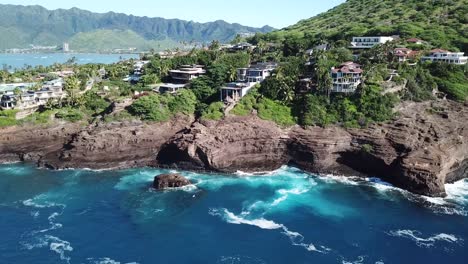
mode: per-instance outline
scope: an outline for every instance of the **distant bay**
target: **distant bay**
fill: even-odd
[[[134,58],[139,58],[139,54],[109,54],[87,53],[30,53],[20,54],[0,53],[0,66],[3,68],[7,66],[9,70],[19,69],[23,68],[27,65],[34,66],[49,66],[55,63],[64,63],[75,56],[75,62],[79,64],[97,63],[108,64],[119,62],[119,61]]]

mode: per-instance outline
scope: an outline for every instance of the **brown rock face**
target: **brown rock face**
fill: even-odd
[[[162,174],[155,177],[153,182],[153,186],[155,189],[162,190],[172,188],[177,188],[189,185],[192,183],[187,179],[181,175],[177,174]]]
[[[444,184],[468,177],[468,107],[449,101],[437,101],[439,102],[415,103],[403,104],[399,110],[400,116],[395,121],[380,125],[376,125],[364,130],[350,130],[353,137],[351,149],[343,153],[343,157],[350,157],[342,161],[352,167],[367,174],[378,176],[398,186],[416,193],[435,196],[445,196],[445,189]],[[371,147],[369,153],[363,153],[362,149],[363,143]]]
[[[190,118],[186,117],[182,117],[169,122],[148,124],[140,122],[130,122],[99,125],[91,128],[85,129],[74,135],[61,151],[48,156],[46,160],[50,167],[57,168],[66,168],[117,169],[153,165],[157,154],[164,143],[175,134],[194,121]]]
[[[11,127],[0,129],[0,162],[7,162],[28,161],[37,162],[41,160],[50,153],[59,151],[68,141],[70,137],[82,129],[80,125],[76,124],[57,124],[47,127]]]
[[[455,102],[442,100],[435,102],[402,104],[399,110],[399,117],[393,121],[363,129],[345,129],[337,127],[323,128],[318,127],[306,128],[295,127],[285,130],[270,122],[264,121],[254,116],[244,117],[230,117],[222,121],[205,123],[195,122],[191,128],[179,133],[164,145],[158,156],[158,163],[187,169],[205,169],[226,172],[242,171],[255,172],[275,169],[286,163],[291,162],[306,170],[317,173],[335,173],[345,175],[368,175],[378,177],[407,190],[424,195],[441,196],[445,195],[444,184],[468,177],[468,107]]]
[[[273,123],[262,120],[256,117],[241,118],[237,117],[231,117],[222,121],[214,122],[194,123],[192,127],[178,134],[165,145],[158,155],[158,163],[162,164],[189,169],[202,169],[226,172],[246,171],[255,172],[271,170],[277,169],[288,162],[287,148],[288,134]]]

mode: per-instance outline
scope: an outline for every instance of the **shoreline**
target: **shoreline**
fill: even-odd
[[[435,107],[430,103],[414,103],[406,106],[398,119],[387,123],[375,125],[362,129],[345,129],[337,126],[304,128],[297,126],[285,129],[269,121],[265,121],[254,115],[243,117],[228,117],[219,121],[201,121],[185,116],[179,116],[167,122],[157,123],[131,122],[103,123],[84,127],[78,124],[62,123],[46,127],[14,127],[3,129],[0,135],[0,161],[26,161],[50,169],[86,168],[92,170],[117,170],[146,167],[226,174],[254,174],[271,173],[285,165],[292,165],[304,171],[315,174],[327,174],[364,177],[375,176],[397,187],[419,194],[435,197],[446,197],[445,183],[451,183],[467,177],[468,163],[468,142],[461,139],[468,138],[468,124],[459,120],[468,120],[468,108],[451,101],[439,101],[437,106],[446,109],[451,119],[446,119],[440,115],[427,113],[427,107]]]

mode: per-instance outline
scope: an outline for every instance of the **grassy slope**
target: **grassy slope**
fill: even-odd
[[[98,30],[96,31],[83,33],[79,33],[69,40],[71,49],[78,51],[88,51],[90,50],[103,51],[122,48],[123,49],[133,47],[139,50],[148,50],[152,48],[156,50],[162,50],[178,46],[178,43],[170,39],[162,40],[146,40],[135,32],[128,30]]]
[[[428,41],[438,47],[468,51],[468,0],[349,0],[327,12],[303,21],[282,30],[267,34],[267,38],[271,40],[281,40],[295,36],[308,38],[317,41],[321,39],[330,41],[349,40],[352,36],[369,35],[387,35],[398,34],[405,38],[410,37],[418,37]]]

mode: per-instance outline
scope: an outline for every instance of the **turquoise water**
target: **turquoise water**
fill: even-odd
[[[92,53],[88,54],[76,53],[78,54],[68,53],[55,53],[33,54],[10,54],[0,53],[0,66],[5,65],[10,66],[14,69],[18,69],[22,68],[26,65],[35,66],[49,66],[55,63],[65,63],[70,59],[74,57],[76,58],[76,63],[80,64],[97,63],[109,64],[128,59],[133,58],[137,59],[140,56],[137,54],[96,54]]]
[[[160,192],[150,189],[153,176],[167,171],[147,168],[118,171],[103,171],[97,172],[81,170],[55,171],[41,170],[25,164],[0,165],[0,263],[264,263],[465,263],[468,256],[466,245],[468,238],[468,180],[447,185],[448,197],[444,199],[415,196],[374,179],[350,179],[336,176],[320,177],[308,174],[294,168],[286,167],[272,173],[260,176],[244,175],[208,175],[186,172],[181,172],[196,184],[177,190]]]

